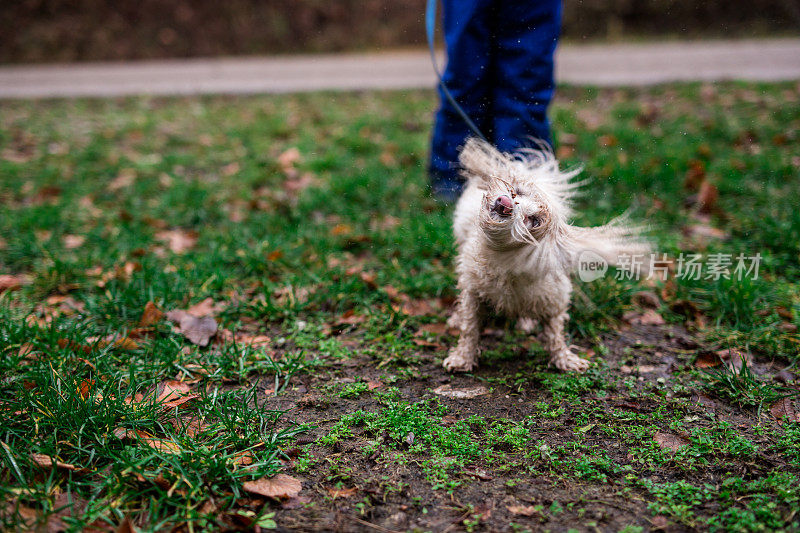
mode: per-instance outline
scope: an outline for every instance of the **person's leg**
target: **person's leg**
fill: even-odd
[[[491,61],[492,48],[490,27],[491,21],[489,10],[492,0],[443,0],[444,28],[446,49],[448,57],[443,79],[453,97],[477,126],[486,135],[490,134],[487,130],[491,129],[490,111]],[[472,133],[439,88],[440,107],[436,114],[432,136],[429,174],[433,193],[442,200],[453,200],[457,198],[463,184],[457,170],[458,150]]]
[[[521,146],[529,146],[531,137],[551,143],[549,122],[546,113],[554,91],[554,66],[553,57],[560,31],[561,17],[561,0],[500,0],[495,3],[494,24],[495,45],[494,56],[496,77],[493,88],[493,140],[500,151],[512,151]]]

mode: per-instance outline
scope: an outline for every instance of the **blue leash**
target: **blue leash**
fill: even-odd
[[[435,52],[435,33],[437,17],[437,8],[438,0],[427,0],[426,15],[426,29],[428,45],[434,70],[443,93],[449,102],[454,108],[476,136],[488,142],[479,129],[456,101],[445,84],[441,73],[438,67]]]

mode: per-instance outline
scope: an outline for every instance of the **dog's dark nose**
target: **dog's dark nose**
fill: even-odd
[[[505,217],[513,215],[513,203],[511,198],[507,196],[503,195],[498,197],[495,202],[491,210],[500,215]]]

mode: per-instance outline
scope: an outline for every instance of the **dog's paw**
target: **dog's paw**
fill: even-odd
[[[524,333],[529,334],[533,332],[538,324],[536,320],[528,317],[524,317],[517,320],[516,327],[519,331]]]
[[[456,348],[450,351],[450,353],[443,363],[444,368],[452,372],[467,372],[473,370],[477,365],[476,357],[466,357]]]
[[[551,363],[560,370],[567,372],[577,372],[581,373],[586,371],[590,365],[589,361],[581,358],[575,354],[569,351],[566,351],[551,358]]]

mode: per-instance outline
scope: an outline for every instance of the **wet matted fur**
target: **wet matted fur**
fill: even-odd
[[[650,249],[639,228],[632,226],[622,217],[603,226],[586,228],[571,225],[572,203],[582,182],[573,181],[579,171],[562,172],[551,150],[544,147],[524,150],[514,155],[502,153],[483,141],[470,138],[461,152],[459,161],[467,184],[454,212],[454,232],[458,249],[457,265],[459,300],[448,324],[461,330],[458,344],[450,350],[443,366],[452,371],[470,371],[477,365],[482,309],[488,306],[498,313],[517,319],[528,330],[536,320],[542,325],[541,342],[549,354],[551,364],[564,371],[584,371],[590,363],[571,352],[565,341],[564,330],[572,290],[571,275],[576,269],[579,255],[587,250],[593,252],[612,265],[618,265],[624,256],[647,255]]]

